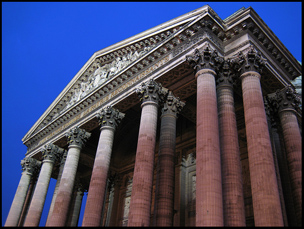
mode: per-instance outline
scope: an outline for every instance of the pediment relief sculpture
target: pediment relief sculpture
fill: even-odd
[[[96,88],[101,85],[105,82],[113,77],[118,73],[124,69],[138,59],[151,50],[155,45],[150,46],[146,47],[141,51],[136,51],[128,53],[122,57],[118,57],[110,63],[104,65],[98,64],[98,68],[88,77],[87,81],[81,83],[79,88],[75,89],[72,95],[70,100],[65,107],[61,112],[65,110],[70,107]]]

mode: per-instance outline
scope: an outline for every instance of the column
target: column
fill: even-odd
[[[82,148],[91,135],[91,134],[82,129],[75,127],[70,130],[66,135],[68,139],[68,151],[66,160],[62,174],[59,186],[58,191],[53,210],[48,226],[61,226],[61,227],[65,226],[69,209],[70,202],[72,197],[75,180],[80,154]]]
[[[246,226],[245,211],[242,176],[240,153],[239,148],[237,127],[234,103],[233,90],[234,76],[230,60],[225,60],[219,69],[217,80],[218,117],[219,121],[220,139],[222,174],[223,203],[224,215],[224,226]]]
[[[39,226],[39,224],[47,192],[54,164],[58,157],[63,154],[64,150],[53,144],[48,144],[42,150],[42,154],[43,160],[41,168],[34,193],[32,199],[24,224],[24,226],[31,226],[35,227]]]
[[[156,183],[155,200],[154,216],[155,222],[153,226],[173,226],[174,202],[174,179],[175,169],[174,160],[175,154],[176,132],[176,122],[177,116],[185,104],[179,100],[179,98],[174,97],[173,93],[170,90],[169,93],[162,109],[161,124],[160,137],[158,158]]]
[[[276,175],[275,168],[267,122],[260,81],[260,72],[264,64],[262,57],[251,46],[245,57],[241,52],[236,59],[236,63],[241,74],[241,79],[245,121],[247,142],[248,157],[250,173],[252,196],[254,216],[255,226],[284,226],[283,221]]]
[[[196,48],[194,55],[186,57],[190,65],[195,68],[197,83],[197,95],[196,146],[196,226],[224,226],[223,221],[223,211],[222,188],[221,165],[220,145],[219,138],[218,118],[217,101],[215,79],[215,71],[219,63],[223,61],[223,58],[218,57],[217,52],[213,50],[212,52],[208,45],[201,54]]]
[[[119,112],[118,110],[109,106],[104,109],[102,109],[98,117],[101,125],[101,130],[96,154],[89,188],[83,220],[82,226],[93,226],[97,227],[100,226],[102,211],[103,206],[108,174],[111,156],[115,130],[123,118],[125,114]]]
[[[148,83],[143,83],[141,88],[136,91],[142,102],[142,109],[138,141],[134,170],[133,183],[130,206],[128,221],[128,226],[150,226],[151,201],[152,197],[153,173],[155,149],[155,145],[157,125],[158,107],[159,103],[164,97],[167,92],[160,84],[151,79]]]
[[[76,181],[73,194],[73,199],[69,209],[70,209],[69,214],[68,220],[67,221],[66,226],[73,227],[77,227],[78,225],[79,218],[81,207],[83,197],[84,193],[84,190],[81,183],[80,184],[80,179],[76,179]]]
[[[52,214],[55,202],[57,195],[60,182],[63,170],[67,155],[67,151],[65,151],[62,156],[61,159],[58,175],[57,180],[55,187],[55,188],[52,199],[51,205],[48,213],[48,217],[46,223],[46,225],[48,225]]]
[[[4,226],[9,226],[14,227],[18,226],[18,223],[21,216],[22,211],[28,191],[31,179],[35,173],[37,173],[41,165],[36,159],[28,157],[25,157],[21,162],[22,170],[23,170],[21,178],[16,192],[9,212],[6,222]]]
[[[273,108],[275,109],[274,112],[279,114],[279,116],[283,134],[286,151],[287,161],[291,184],[296,213],[297,223],[298,227],[302,225],[302,140],[297,119],[296,113],[299,108],[300,100],[299,96],[290,85],[281,90],[276,92],[274,97],[270,99]]]

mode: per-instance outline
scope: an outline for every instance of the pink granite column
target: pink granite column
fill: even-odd
[[[80,179],[76,179],[72,201],[70,207],[69,216],[67,221],[66,226],[71,227],[77,227],[78,224],[81,207],[83,197],[84,193],[84,190],[79,180]]]
[[[67,151],[65,151],[62,156],[61,159],[59,167],[59,171],[58,173],[57,180],[54,191],[51,203],[49,210],[48,215],[46,222],[46,225],[48,225],[52,214],[55,202],[57,195],[60,182],[66,159],[67,155]]]
[[[158,159],[156,184],[155,199],[154,216],[155,222],[153,226],[173,226],[174,202],[174,181],[175,165],[174,165],[176,134],[176,122],[177,116],[185,104],[179,100],[179,98],[174,97],[171,91],[170,91],[162,109],[161,124],[160,137]]]
[[[220,70],[217,79],[217,89],[218,111],[220,138],[221,159],[222,169],[223,206],[224,210],[224,226],[246,226],[245,211],[242,176],[240,153],[239,149],[238,136],[233,93],[233,82],[232,67],[229,60],[226,60]]]
[[[70,203],[73,192],[77,169],[81,150],[83,146],[87,140],[91,135],[91,134],[82,129],[75,127],[69,131],[66,135],[68,138],[69,147],[66,160],[62,174],[54,206],[53,211],[51,217],[47,226],[58,226],[62,227],[65,226],[68,214],[69,208]]]
[[[222,188],[221,165],[220,144],[219,137],[218,116],[215,77],[216,73],[213,69],[217,65],[220,58],[217,55],[216,50],[212,52],[208,45],[201,54],[197,49],[193,56],[187,56],[187,61],[196,69],[197,87],[197,103],[196,138],[196,226],[223,226],[223,207]]]
[[[278,187],[272,150],[264,104],[260,80],[261,75],[257,72],[262,68],[263,64],[261,56],[251,47],[246,56],[242,71],[245,72],[241,75],[242,85],[242,90],[245,120],[247,143],[249,165],[250,173],[252,196],[255,226],[284,226],[279,195]]]
[[[137,92],[142,101],[142,109],[138,141],[133,179],[133,183],[128,221],[128,226],[150,226],[151,201],[152,197],[153,173],[155,149],[155,143],[157,126],[158,106],[159,101],[164,92],[161,85],[152,80],[147,83],[142,85],[142,86]]]
[[[292,190],[297,220],[297,225],[300,226],[302,225],[302,140],[296,115],[298,107],[299,101],[299,96],[291,86],[288,86],[281,90],[277,92],[274,100],[272,100],[272,104],[274,101],[277,108],[275,111],[279,113],[279,116],[283,134],[286,151],[287,161]]]
[[[39,175],[36,186],[26,218],[24,224],[24,226],[30,226],[35,227],[39,226],[39,224],[47,192],[53,168],[53,166],[55,162],[61,154],[63,154],[64,150],[52,144],[48,144],[43,150],[42,152],[43,158],[42,166]]]
[[[30,183],[32,177],[37,171],[40,167],[40,162],[37,162],[35,159],[27,157],[21,161],[22,170],[23,170],[21,178],[16,192],[5,224],[4,226],[9,226],[14,227],[18,226],[18,224],[27,195]]]
[[[108,107],[104,109],[103,108],[99,116],[100,121],[101,129],[98,145],[93,168],[86,204],[83,220],[82,226],[93,226],[97,227],[100,226],[101,219],[105,193],[110,162],[111,156],[114,137],[114,133],[117,126],[121,121],[125,114],[119,112],[118,110],[111,107]]]
[[[288,168],[291,180],[292,191],[294,200],[295,208],[297,219],[298,226],[302,226],[302,140],[301,135],[299,129],[297,118],[294,112],[289,110],[284,110],[279,113],[282,127],[287,156]]]

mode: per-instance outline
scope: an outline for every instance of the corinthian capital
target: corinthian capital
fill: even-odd
[[[59,159],[64,152],[65,150],[51,143],[46,145],[45,146],[42,150],[43,163],[44,162],[46,161],[54,163],[57,159]]]
[[[169,114],[173,114],[176,118],[177,116],[181,111],[185,104],[184,102],[180,101],[180,100],[177,96],[176,98],[170,90],[168,94],[168,95],[164,103],[164,105],[162,109],[162,115]]]
[[[39,170],[41,166],[41,162],[40,162],[33,158],[29,157],[25,157],[21,162],[22,170],[28,174],[29,175],[33,175],[37,173],[38,173]]]
[[[70,129],[70,131],[66,133],[66,137],[68,138],[69,147],[73,145],[75,146],[75,145],[81,148],[89,138],[91,135],[91,133],[89,133],[84,130],[79,128],[80,127],[77,127]]]
[[[109,106],[99,111],[101,112],[97,114],[97,118],[99,119],[99,123],[101,127],[101,128],[106,126],[113,127],[115,130],[116,128],[124,117],[126,115],[123,113],[119,112],[119,110],[114,108],[110,106]]]
[[[216,81],[217,85],[219,86],[223,85],[232,86],[235,81],[235,76],[233,68],[234,66],[234,62],[230,59],[226,59],[228,60],[224,60],[222,64],[219,67],[217,72]]]
[[[261,74],[264,66],[265,66],[267,60],[262,57],[260,52],[259,52],[251,45],[248,52],[245,55],[241,52],[239,52],[233,59],[232,57],[232,61],[237,72],[238,72],[241,74],[251,71],[257,72]]]
[[[219,68],[218,67],[224,60],[223,58],[218,56],[218,54],[216,50],[212,50],[208,44],[204,50],[201,54],[197,48],[192,55],[188,55],[186,56],[186,60],[190,65],[190,66],[194,68],[196,74],[199,70],[204,69],[211,69],[215,71]]]
[[[286,109],[291,109],[297,111],[301,110],[300,109],[301,100],[299,95],[291,85],[289,85],[284,88],[275,92],[276,93],[267,96],[267,98],[271,106],[274,111],[279,112]]]
[[[157,104],[159,104],[159,102],[162,102],[166,96],[168,92],[169,91],[165,88],[159,83],[158,83],[152,79],[151,80],[147,82],[142,84],[140,88],[136,89],[136,92],[139,97],[141,102],[143,103],[149,101],[154,102]]]

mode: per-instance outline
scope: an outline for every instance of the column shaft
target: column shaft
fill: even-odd
[[[64,168],[64,164],[66,159],[66,150],[65,152],[61,161],[61,162],[58,175],[57,180],[54,191],[52,199],[50,208],[49,209],[48,216],[46,222],[46,227],[49,224],[54,207],[55,201],[57,196],[58,190],[60,184],[61,176],[62,178],[62,173]]]
[[[70,145],[69,148],[63,172],[61,178],[56,199],[51,217],[49,222],[47,226],[65,226],[66,221],[69,209],[70,200],[73,193],[74,184],[78,165],[80,155],[81,147],[74,145]]]
[[[297,118],[293,110],[282,110],[279,114],[282,127],[287,157],[288,168],[291,180],[292,191],[294,200],[298,226],[302,226],[302,142],[301,135],[299,129]]]
[[[9,226],[16,227],[18,224],[19,219],[21,215],[21,214],[25,201],[29,187],[31,178],[32,175],[27,173],[27,171],[24,171],[22,174],[18,187],[11,206],[6,222],[4,226]]]
[[[142,104],[142,110],[139,133],[135,164],[133,180],[133,184],[131,198],[129,215],[128,222],[128,226],[149,226],[150,224],[151,200],[153,180],[153,171],[154,163],[155,145],[157,125],[158,105],[154,102],[146,102]]]
[[[215,80],[214,78],[215,72],[210,69],[204,69],[199,71],[196,73],[197,79],[197,115],[196,158],[196,226],[223,226],[223,213],[222,190],[221,165],[221,161],[218,122],[217,102]]]
[[[175,170],[174,163],[174,159],[176,136],[176,116],[171,114],[163,115],[162,114],[161,121],[160,139],[159,146],[159,151],[157,169],[157,178],[155,200],[155,226],[173,226],[174,195],[174,174]]]
[[[83,191],[81,190],[75,190],[74,193],[72,202],[70,208],[69,216],[67,221],[67,225],[65,226],[73,227],[77,227],[78,225],[79,218],[81,207],[83,196]]]
[[[113,141],[114,137],[114,128],[110,127],[102,127],[100,134],[99,141],[94,163],[88,194],[84,215],[83,220],[82,226],[96,226],[96,227],[100,226],[102,210],[107,182],[107,178],[110,162],[112,150]]]
[[[34,193],[32,199],[31,204],[28,211],[27,216],[24,223],[24,226],[31,226],[35,227],[39,226],[39,224],[44,205],[47,192],[53,168],[53,161],[46,160],[46,162],[44,159],[39,175]]]
[[[237,127],[234,105],[233,90],[232,85],[219,85],[217,89],[219,126],[220,132],[220,143],[221,153],[222,171],[223,193],[224,219],[224,226],[246,226],[245,211],[243,192],[242,176],[240,154],[239,149]]]
[[[274,162],[268,128],[261,87],[260,84],[260,76],[258,72],[249,71],[241,75],[242,81],[242,89],[246,130],[247,142],[249,164],[251,185],[255,226],[284,226],[283,221],[277,182],[276,177]]]

